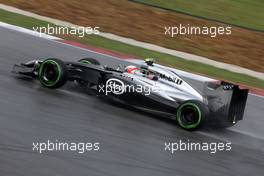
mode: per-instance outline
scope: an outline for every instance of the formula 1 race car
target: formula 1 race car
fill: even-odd
[[[209,124],[218,127],[229,127],[235,125],[240,119],[242,121],[248,94],[248,89],[241,89],[236,85],[222,81],[216,82],[205,82],[203,90],[198,90],[192,86],[185,80],[177,74],[177,72],[166,68],[154,63],[154,59],[146,59],[145,62],[138,66],[133,65],[114,68],[106,66],[101,66],[100,62],[91,58],[85,58],[75,62],[65,62],[61,60],[53,58],[49,58],[44,60],[33,60],[26,63],[18,64],[14,64],[13,72],[25,76],[29,76],[38,80],[44,86],[52,89],[61,87],[68,81],[73,81],[90,89],[94,89],[100,95],[112,98],[139,109],[144,110],[163,115],[172,119],[176,120],[179,126],[187,130],[191,130],[196,129],[202,125]]]

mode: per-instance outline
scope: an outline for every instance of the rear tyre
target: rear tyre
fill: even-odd
[[[48,58],[41,63],[38,73],[38,77],[41,84],[46,87],[51,88],[58,88],[62,86],[66,83],[67,79],[67,74],[66,67],[63,61],[59,60],[60,59]]]
[[[177,122],[181,128],[185,129],[186,130],[194,130],[200,127],[206,115],[206,110],[205,105],[198,101],[188,101],[184,102],[178,107],[176,117]]]
[[[99,65],[101,65],[99,61],[95,59],[91,58],[82,58],[84,59],[80,59],[78,62],[85,64]]]

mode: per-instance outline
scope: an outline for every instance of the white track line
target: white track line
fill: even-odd
[[[9,24],[1,22],[0,23],[0,27],[6,28],[20,32],[28,34],[33,36],[40,37],[40,33],[35,31],[34,31],[24,28]],[[41,38],[47,39],[50,40],[59,40],[60,38],[45,34],[41,34]]]
[[[254,96],[259,98],[263,98],[264,100],[264,96],[251,93],[249,93],[249,95]]]

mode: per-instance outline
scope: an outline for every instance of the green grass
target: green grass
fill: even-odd
[[[150,57],[157,58],[157,62],[161,64],[187,71],[204,74],[210,77],[219,78],[226,80],[251,86],[260,88],[264,88],[264,81],[250,76],[235,73],[214,67],[212,66],[197,62],[185,60],[177,57],[166,54],[161,53],[129,45],[119,42],[107,39],[99,36],[94,35],[90,35],[83,38],[81,38],[74,36],[68,36],[64,39],[76,40],[84,44],[88,44],[97,47],[104,48],[109,50],[116,51],[122,53],[136,56],[139,58],[145,58]],[[47,26],[49,23],[32,18],[0,10],[0,21],[7,23],[16,25],[30,29],[34,27],[41,26]]]
[[[201,17],[215,20],[220,21],[231,24],[253,29],[264,31],[264,0],[134,0],[132,1],[143,3],[177,11],[188,14]]]

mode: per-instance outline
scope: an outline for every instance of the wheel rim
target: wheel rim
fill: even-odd
[[[199,125],[201,121],[202,115],[200,108],[195,104],[191,103],[186,103],[182,105],[181,105],[178,110],[177,113],[177,120],[180,126],[186,129],[191,129],[195,128]]]
[[[39,79],[42,84],[49,87],[52,86],[54,86],[59,80],[61,76],[61,69],[60,65],[56,62],[52,60],[46,60],[41,64],[39,72]]]

